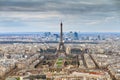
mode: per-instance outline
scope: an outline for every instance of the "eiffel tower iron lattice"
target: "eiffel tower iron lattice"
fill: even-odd
[[[60,39],[59,46],[57,52],[57,56],[66,56],[66,49],[64,45],[63,38],[63,25],[61,21],[60,26]]]

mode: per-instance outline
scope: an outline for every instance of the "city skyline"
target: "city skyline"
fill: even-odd
[[[120,1],[118,0],[113,0],[115,1],[109,0],[104,0],[98,1],[100,0],[90,0],[92,1],[86,0],[76,0],[72,1],[72,0],[67,1],[61,0],[62,1],[50,0],[30,0],[32,1],[26,0],[13,0],[9,1],[5,0],[1,0],[0,3],[0,32],[59,32],[59,24],[62,20],[63,24],[64,32],[72,31],[89,32],[119,32],[120,30],[120,14],[119,16],[120,10]]]

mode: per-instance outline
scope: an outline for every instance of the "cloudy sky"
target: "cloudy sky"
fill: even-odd
[[[58,32],[59,30],[59,25],[62,20],[64,27],[64,31],[71,31],[90,32],[120,32],[120,0],[0,0],[0,32],[38,32],[43,31],[41,32],[47,31]]]

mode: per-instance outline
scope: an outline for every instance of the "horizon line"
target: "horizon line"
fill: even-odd
[[[49,31],[41,31],[39,32],[0,32],[0,34],[4,34],[11,33],[9,34],[15,33],[19,33],[17,34],[22,33],[42,33],[46,32],[57,33],[61,33],[58,31],[59,32]],[[67,31],[62,33],[74,32],[85,33],[120,33],[120,32],[111,32],[113,31],[109,32],[101,32],[103,31],[99,32],[88,32],[76,31]]]

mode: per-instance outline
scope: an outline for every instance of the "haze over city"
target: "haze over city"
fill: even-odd
[[[120,30],[120,14],[119,16],[120,10],[120,1],[118,0],[73,0],[66,0],[68,1],[62,0],[8,0],[0,0],[0,32],[49,32],[47,31],[54,32],[58,32],[59,30],[58,24],[62,21],[64,24],[64,32],[71,31],[90,32],[119,32]]]
[[[120,80],[120,0],[0,0],[0,80]]]

